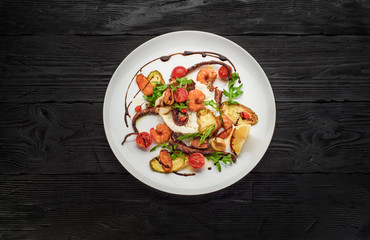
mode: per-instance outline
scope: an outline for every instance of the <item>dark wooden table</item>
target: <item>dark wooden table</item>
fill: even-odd
[[[370,3],[366,1],[287,1],[281,0],[259,1],[171,1],[72,1],[50,0],[35,1],[3,0],[0,4],[1,131],[0,178],[0,239],[267,239],[370,239]],[[221,191],[201,196],[181,196],[163,193],[141,183],[123,168],[113,154],[107,142],[103,128],[102,111],[104,94],[112,74],[123,59],[136,47],[155,36],[176,30],[200,30],[219,34],[239,44],[255,57],[265,71],[270,81],[276,98],[277,116],[276,129],[268,151],[255,169],[240,181]]]

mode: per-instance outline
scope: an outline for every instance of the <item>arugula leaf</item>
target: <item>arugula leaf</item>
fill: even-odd
[[[215,128],[215,124],[212,125],[212,126],[208,128],[202,136],[201,135],[200,141],[198,146],[199,146],[204,142],[207,137],[209,137]]]
[[[218,105],[214,100],[210,100],[208,101],[204,101],[204,104],[212,107],[216,110],[219,111]]]
[[[220,108],[219,108],[217,103],[213,100],[208,100],[210,101],[204,101],[204,104],[212,107],[219,113],[222,124],[224,124],[223,119],[221,116],[222,114]]]
[[[170,146],[167,144],[163,142],[162,143],[157,145],[153,147],[150,151],[151,152],[155,151],[156,149],[160,147],[164,149],[168,149],[170,152],[171,159],[175,159],[182,156],[185,157],[185,154],[183,152],[176,150],[177,148],[177,144],[173,145],[175,146]]]
[[[221,172],[221,162],[226,165],[229,164],[231,165],[233,162],[231,156],[231,154],[226,154],[222,152],[216,152],[210,155],[207,155],[207,159],[212,160],[218,169],[219,172]]]
[[[243,92],[241,89],[243,85],[243,84],[240,85],[236,87],[234,86],[237,80],[241,79],[240,78],[238,74],[239,73],[233,73],[229,81],[228,88],[229,88],[228,91],[224,89],[223,91],[224,95],[228,98],[228,102],[232,104],[236,104],[239,103],[233,100],[238,97],[243,94]]]
[[[195,133],[191,133],[193,134],[185,134],[182,136],[176,138],[179,140],[184,140],[184,139],[196,137],[200,135],[201,134]]]
[[[157,99],[163,95],[163,93],[166,89],[168,85],[167,84],[163,84],[159,83],[153,89],[153,94],[149,96],[144,95],[143,98],[149,102],[151,106],[154,106]]]
[[[183,78],[178,78],[175,80],[179,83],[178,88],[182,87],[188,84],[192,84],[193,82],[193,80],[192,79],[188,79],[185,77],[181,77]]]
[[[215,124],[214,124],[208,128],[205,132],[204,134],[194,133],[190,134],[186,134],[182,136],[176,138],[179,140],[183,140],[189,138],[201,137],[200,138],[200,140],[198,146],[199,146],[204,142],[207,137],[209,137],[215,128]]]
[[[172,106],[172,108],[181,110],[184,109],[188,108],[189,107],[185,104],[187,103],[181,102],[183,103],[174,103]]]

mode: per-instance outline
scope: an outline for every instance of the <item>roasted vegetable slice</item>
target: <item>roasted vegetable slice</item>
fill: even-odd
[[[227,102],[223,102],[221,106],[221,111],[229,117],[233,124],[241,125],[244,124],[248,124],[253,125],[257,123],[258,121],[258,117],[256,113],[251,109],[241,104],[231,104]],[[244,116],[243,112],[247,112],[249,116],[249,118],[242,118],[242,116]]]
[[[217,128],[218,130],[219,123],[217,120],[217,119],[213,113],[209,110],[208,109],[204,109],[197,112],[197,122],[199,126],[198,131],[200,134],[204,134],[208,129],[214,125],[216,130]],[[208,136],[212,136],[214,129],[213,132]]]
[[[150,72],[147,78],[149,80],[153,87],[154,87],[159,83],[163,84],[164,86],[165,82],[160,72],[156,70],[155,70],[151,72]]]
[[[172,160],[172,167],[167,173],[175,171],[179,171],[188,165],[188,156],[184,155],[178,157],[177,158]],[[150,162],[150,166],[154,171],[162,173],[166,173],[165,172],[162,165],[159,160],[159,157],[154,157]]]

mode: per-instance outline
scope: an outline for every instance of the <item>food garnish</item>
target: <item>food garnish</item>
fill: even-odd
[[[207,155],[207,159],[212,160],[218,169],[219,172],[221,172],[221,164],[220,162],[224,163],[225,165],[229,164],[231,165],[233,164],[233,160],[232,159],[231,154],[226,154],[222,152],[216,152],[210,155]]]
[[[156,100],[163,95],[163,92],[167,89],[167,85],[165,84],[158,83],[152,90],[152,94],[149,96],[145,95],[143,96],[145,100],[147,100],[150,104],[150,106],[154,107]]]
[[[228,102],[232,104],[237,104],[239,103],[233,100],[238,97],[243,94],[243,92],[241,89],[243,85],[244,84],[240,84],[237,88],[235,85],[236,81],[239,80],[240,80],[239,74],[234,72],[229,80],[228,88],[229,88],[227,92],[224,88],[223,94],[228,98]]]

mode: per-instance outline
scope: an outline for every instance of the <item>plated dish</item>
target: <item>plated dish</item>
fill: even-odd
[[[135,75],[130,82],[130,87],[126,89],[125,100],[125,117],[126,127],[129,127],[128,118],[131,118],[128,108],[132,105],[133,99],[128,103],[127,95],[135,78],[138,89],[135,100],[140,92],[145,101],[136,105],[135,110],[136,114],[132,118],[131,124],[133,131],[125,136],[122,145],[132,136],[136,136],[136,143],[143,150],[150,147],[154,141],[157,145],[150,149],[150,153],[161,147],[160,153],[149,161],[149,165],[153,171],[160,173],[173,173],[183,176],[196,176],[195,170],[200,170],[205,167],[205,162],[212,160],[220,173],[223,166],[235,163],[243,148],[245,142],[248,137],[251,126],[258,122],[258,116],[254,111],[237,101],[244,92],[241,79],[233,63],[226,57],[215,52],[197,51],[186,51],[181,53],[174,53],[154,59],[145,64]],[[167,82],[158,70],[152,70],[146,77],[142,72],[143,68],[156,61],[169,62],[174,54],[186,57],[198,54],[205,57],[215,58],[219,61],[214,60],[195,63],[190,67],[178,66],[174,67]],[[156,128],[152,128],[139,132],[136,126],[137,121],[141,118],[150,115],[159,115],[164,122],[157,124]],[[226,87],[222,89],[214,84],[219,82]],[[196,72],[195,80],[189,75]],[[208,163],[208,170],[213,169]],[[189,143],[184,142],[185,138]],[[227,100],[223,102],[225,96]],[[186,172],[181,171],[186,168]]]
[[[159,190],[171,193],[189,195],[209,193],[223,188],[237,181],[248,173],[262,157],[270,142],[275,124],[275,106],[272,91],[267,78],[257,63],[247,52],[231,41],[213,34],[193,31],[183,31],[163,35],[145,43],[131,53],[121,64],[114,74],[108,87],[104,103],[104,125],[108,140],[113,151],[122,164],[130,173],[143,182]]]

